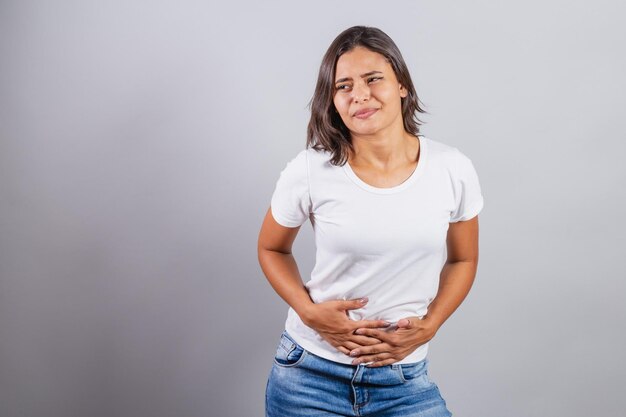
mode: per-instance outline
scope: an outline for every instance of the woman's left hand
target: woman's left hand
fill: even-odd
[[[359,328],[354,332],[357,334],[370,336],[381,340],[381,343],[368,346],[364,346],[353,350],[349,356],[357,358],[351,363],[354,365],[371,362],[367,367],[376,367],[389,365],[401,360],[417,349],[420,346],[431,340],[435,335],[439,326],[426,316],[421,319],[418,317],[408,317],[398,321],[398,329],[391,331],[363,328]]]

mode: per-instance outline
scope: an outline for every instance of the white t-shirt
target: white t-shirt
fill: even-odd
[[[423,316],[438,290],[439,278],[446,256],[446,237],[449,223],[474,218],[483,207],[483,199],[477,174],[470,159],[454,147],[420,136],[420,154],[416,169],[402,184],[389,188],[377,188],[362,181],[346,162],[342,167],[330,164],[330,153],[307,148],[296,155],[281,172],[271,199],[271,212],[276,222],[287,227],[300,226],[309,218],[313,227],[316,247],[316,260],[309,280],[305,284],[314,303],[332,300],[368,297],[369,301],[363,308],[351,311],[350,316],[353,320],[366,319],[380,319],[393,322],[409,316]],[[340,363],[349,364],[354,360],[328,343],[314,330],[305,325],[293,309],[289,308],[285,328],[302,347],[318,356]],[[428,343],[420,346],[397,364],[413,363],[426,358]]]

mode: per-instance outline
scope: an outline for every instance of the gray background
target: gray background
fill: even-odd
[[[431,372],[455,416],[618,416],[625,410],[624,299],[625,126],[626,84],[624,6],[618,1],[435,2],[417,1],[272,2],[138,1],[4,1],[0,1],[0,417],[135,416],[262,416],[266,379],[288,306],[274,293],[258,266],[256,246],[259,229],[280,171],[304,146],[308,109],[322,55],[339,31],[358,23],[380,27],[396,41],[410,67],[419,96],[429,112],[423,134],[459,148],[472,159],[480,177],[486,204],[480,216],[481,255],[478,275],[470,296],[430,343]],[[305,278],[314,264],[312,230],[307,222],[295,243],[295,254]]]

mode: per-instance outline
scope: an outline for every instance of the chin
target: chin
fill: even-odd
[[[363,135],[371,135],[376,133],[381,129],[375,128],[364,128],[360,127],[362,128],[349,128],[349,129],[352,134]]]

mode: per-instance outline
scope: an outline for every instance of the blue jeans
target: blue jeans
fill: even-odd
[[[268,378],[266,390],[266,417],[332,416],[409,417],[447,417],[453,415],[447,408],[436,384],[429,379],[427,370],[428,358],[416,363],[367,368],[362,364],[356,366],[334,362],[317,356],[299,346],[285,330],[280,338],[273,365]]]

